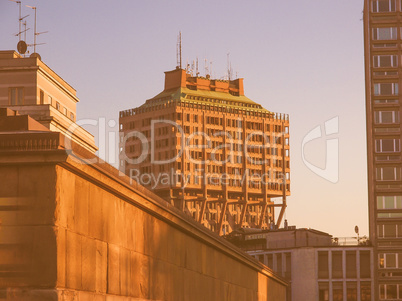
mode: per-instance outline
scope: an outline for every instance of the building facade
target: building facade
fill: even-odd
[[[213,231],[222,234],[228,233],[239,227],[253,227],[265,229],[280,224],[286,207],[286,198],[290,193],[289,132],[289,121],[287,115],[270,112],[244,95],[243,78],[229,81],[193,76],[185,70],[178,68],[165,73],[165,86],[162,92],[137,108],[120,112],[121,143],[120,148],[120,170],[141,184],[153,190],[160,196],[187,213]],[[280,213],[275,216],[275,207],[280,209]],[[275,203],[273,198],[283,198]]]
[[[401,51],[402,43],[402,28],[401,24],[402,10],[402,2],[398,0],[364,0],[365,69],[366,85],[367,152],[368,166],[369,228],[370,238],[374,246],[376,262],[375,281],[376,279],[375,293],[378,300],[402,300],[402,185],[401,172],[402,167],[401,152],[401,94],[398,87],[401,83],[402,61]]]
[[[28,57],[23,57],[14,51],[0,51],[0,108],[9,108],[15,111],[22,115],[28,115],[52,131],[56,131],[61,132],[89,151],[95,153],[97,149],[93,135],[89,133],[75,123],[76,119],[76,107],[79,100],[76,95],[76,90],[72,87],[42,61],[38,56]]]
[[[288,301],[373,301],[377,300],[372,293],[374,289],[374,268],[375,260],[372,249],[367,239],[351,240],[345,241],[337,239],[326,233],[311,229],[295,229],[293,226],[286,229],[258,231],[254,229],[243,229],[231,233],[227,239],[270,268],[279,275],[289,281],[291,285],[288,292]]]

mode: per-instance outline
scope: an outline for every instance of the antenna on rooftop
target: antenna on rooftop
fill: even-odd
[[[176,55],[177,57],[177,68],[182,69],[182,44],[181,31],[179,31],[179,33],[177,43]]]
[[[196,59],[196,76],[197,78],[199,74],[198,61],[198,56]]]
[[[215,78],[216,77],[212,77],[212,60],[211,62],[210,60],[209,71],[211,78]]]
[[[19,23],[19,30],[17,34],[15,35],[19,37],[19,40],[21,40],[21,23],[22,19],[21,14],[21,1],[12,0],[8,0],[13,2],[16,3],[19,7],[19,19],[18,17]]]
[[[232,69],[230,61],[230,54],[228,51],[227,56],[227,69],[228,79],[230,82],[232,75]]]
[[[19,6],[19,19],[18,17],[19,25],[19,30],[17,34],[14,35],[19,37],[19,41],[17,45],[17,49],[20,54],[25,54],[27,50],[27,45],[25,41],[26,40],[24,37],[24,40],[21,39],[21,34],[26,32],[26,31],[30,29],[26,29],[26,22],[24,22],[25,28],[23,32],[22,29],[22,20],[29,16],[29,15],[22,17],[21,12],[21,1],[13,0],[9,0],[15,3]],[[26,35],[24,35],[25,36],[26,38]]]
[[[37,33],[37,7],[33,6],[26,5],[26,7],[32,8],[33,9],[35,14],[34,23],[34,43],[28,46],[33,46],[34,48],[34,52],[30,55],[34,57],[35,57],[39,56],[40,59],[39,53],[38,55],[36,52],[36,46],[46,44],[44,43],[36,43],[36,37],[41,34],[47,33],[49,31],[41,32]]]
[[[191,76],[194,76],[195,65],[195,61],[193,59],[191,66],[190,72]]]
[[[23,32],[24,34],[24,41],[26,41],[26,33],[30,28],[27,29],[27,23],[25,20],[23,24],[24,28]]]

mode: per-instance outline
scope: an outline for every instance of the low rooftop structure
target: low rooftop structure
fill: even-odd
[[[63,133],[74,141],[94,154],[97,150],[93,136],[75,123],[76,119],[76,106],[79,101],[76,95],[76,90],[72,87],[56,73],[43,62],[38,56],[32,57],[23,57],[11,50],[12,51],[0,51],[0,108],[9,108],[23,115],[28,115],[50,130]]]

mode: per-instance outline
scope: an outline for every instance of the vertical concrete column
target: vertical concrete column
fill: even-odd
[[[277,269],[278,271],[277,266],[277,253],[272,253],[273,257],[273,269],[276,273]]]
[[[224,222],[227,208],[228,196],[228,183],[226,182],[221,184],[223,185],[223,202],[221,205],[221,210],[220,215],[217,216],[219,219],[217,230],[218,235],[220,235],[222,231],[222,226]],[[226,117],[224,114],[222,118],[223,122],[223,130],[224,134],[223,139],[223,145],[225,146],[223,149],[223,155],[224,161],[223,168],[223,172],[225,176],[226,181],[227,181],[227,167],[226,158],[227,154],[226,145],[227,140],[226,139]]]
[[[282,257],[281,255],[282,261],[282,275],[280,275],[284,277],[285,276],[286,266],[286,253],[282,253]]]
[[[357,280],[357,300],[361,300],[361,292],[360,288],[361,284],[360,279],[361,278],[360,273],[360,250],[356,249],[356,264],[357,274],[356,272]]]
[[[206,154],[206,146],[205,148],[206,142],[207,142],[205,137],[206,133],[206,122],[205,111],[203,111],[202,116],[203,138],[202,136],[203,146],[202,154],[203,164],[203,172],[202,183],[203,199],[201,205],[202,203],[199,213],[199,222],[203,224],[204,214],[207,202],[207,166],[206,159],[207,161]]]
[[[184,211],[185,207],[185,182],[184,180],[186,176],[186,138],[184,128],[185,128],[184,121],[185,121],[184,114],[185,110],[182,107],[181,114],[181,121],[183,133],[182,142],[182,151],[183,149],[182,156],[182,170],[181,189],[181,194],[182,192],[181,199],[180,208],[183,212]]]
[[[333,301],[333,292],[332,275],[332,251],[330,250],[328,250],[328,267],[329,289],[329,301]]]
[[[347,291],[346,283],[345,278],[346,280],[346,252],[344,249],[342,252],[342,266],[343,274],[342,272],[343,277],[342,281],[343,285],[343,299],[346,300],[347,300],[347,294],[346,289]]]
[[[379,287],[375,287],[375,284],[378,283],[374,277],[376,277],[375,269],[376,271],[378,268],[378,254],[374,246],[374,250],[370,252],[370,257],[371,277],[371,300],[374,301],[375,301],[375,296],[378,296],[379,294]]]
[[[243,148],[243,162],[242,167],[243,165],[243,171],[245,174],[243,178],[244,180],[242,187],[243,191],[244,199],[243,208],[239,224],[240,228],[243,224],[245,215],[247,210],[248,202],[248,187],[249,179],[247,169],[248,167],[246,153],[247,155],[246,134],[246,117],[242,117],[242,132],[243,138],[242,136]]]

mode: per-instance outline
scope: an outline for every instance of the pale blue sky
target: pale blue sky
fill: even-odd
[[[291,120],[291,190],[286,217],[291,225],[314,228],[338,236],[354,236],[354,225],[359,225],[362,234],[367,234],[367,191],[365,133],[364,80],[362,0],[324,0],[216,1],[92,0],[25,0],[23,4],[38,6],[38,31],[50,31],[38,37],[38,42],[48,43],[37,48],[45,62],[76,89],[80,101],[77,118],[102,118],[118,120],[118,111],[140,105],[163,89],[164,72],[176,66],[176,39],[180,29],[183,36],[183,61],[199,58],[201,67],[205,57],[213,61],[213,74],[218,78],[224,76],[228,51],[235,73],[244,78],[245,94],[271,111],[289,113]],[[304,136],[312,129],[335,116],[339,116],[339,134],[335,135],[340,144],[339,183],[333,184],[321,178],[308,169],[301,159],[301,143]],[[18,39],[11,34],[18,32],[18,12],[16,4],[7,0],[0,0],[0,49],[14,49]],[[307,159],[316,165],[325,167],[325,139],[310,142],[305,149]],[[33,27],[33,11],[24,7],[23,14],[30,14],[28,27]],[[28,35],[28,42],[32,43],[32,30]],[[96,136],[97,128],[88,128]]]

